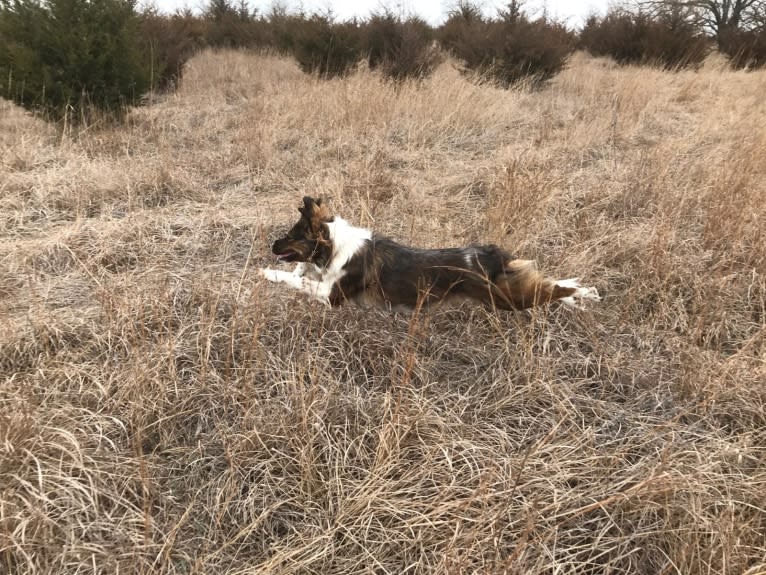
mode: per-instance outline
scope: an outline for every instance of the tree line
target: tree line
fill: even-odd
[[[277,3],[264,14],[251,9],[245,0],[210,0],[199,15],[185,9],[168,15],[151,8],[138,9],[136,0],[0,0],[0,95],[53,119],[86,117],[91,110],[108,111],[118,116],[146,92],[172,89],[182,75],[185,62],[200,48],[268,49],[293,56],[303,71],[327,78],[347,74],[361,62],[393,81],[427,77],[448,53],[461,62],[465,71],[507,87],[523,79],[535,85],[544,82],[561,70],[572,51],[582,49],[599,56],[608,56],[623,64],[644,64],[674,69],[697,65],[715,48],[729,57],[732,66],[753,68],[766,65],[766,0],[645,0],[626,8],[613,7],[603,16],[590,16],[580,30],[574,30],[544,14],[531,17],[523,8],[523,1],[514,0],[490,16],[469,0],[458,0],[438,28],[415,16],[403,16],[383,8],[365,19],[339,20],[332,13],[289,11]]]

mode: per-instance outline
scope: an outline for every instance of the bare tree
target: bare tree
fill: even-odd
[[[637,3],[642,8],[654,13],[671,14],[675,16],[683,15],[708,30],[714,36],[720,46],[730,32],[757,27],[766,17],[766,0],[642,0]]]

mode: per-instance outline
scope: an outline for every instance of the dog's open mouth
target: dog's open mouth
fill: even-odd
[[[298,258],[298,254],[291,250],[284,253],[276,254],[277,261],[284,262],[291,262]]]

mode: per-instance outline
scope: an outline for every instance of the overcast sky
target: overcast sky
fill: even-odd
[[[444,20],[446,12],[456,2],[449,0],[298,0],[288,0],[281,3],[293,9],[302,8],[308,12],[330,8],[341,19],[357,16],[365,17],[378,7],[387,6],[395,11],[414,12],[433,24],[437,24]],[[528,0],[526,3],[527,11],[534,15],[541,13],[544,8],[550,15],[563,20],[573,26],[579,26],[589,13],[603,13],[606,9],[609,0]],[[166,11],[173,11],[178,8],[188,7],[196,10],[205,5],[207,0],[146,0]],[[273,0],[250,0],[250,5],[262,13],[267,11]],[[491,14],[494,7],[502,6],[506,3],[502,1],[485,0],[479,3]]]

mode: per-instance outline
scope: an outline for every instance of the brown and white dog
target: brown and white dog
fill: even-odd
[[[558,300],[572,307],[580,307],[584,300],[601,300],[594,287],[581,287],[578,279],[552,280],[538,272],[533,261],[516,259],[504,250],[494,245],[439,249],[419,249],[405,246],[365,229],[352,226],[343,219],[330,213],[320,200],[306,196],[300,209],[301,217],[285,236],[275,241],[271,249],[280,262],[299,262],[293,272],[265,268],[259,271],[269,281],[285,284],[333,307],[348,301],[398,308],[411,308],[461,297],[476,300],[500,309],[524,309]]]

